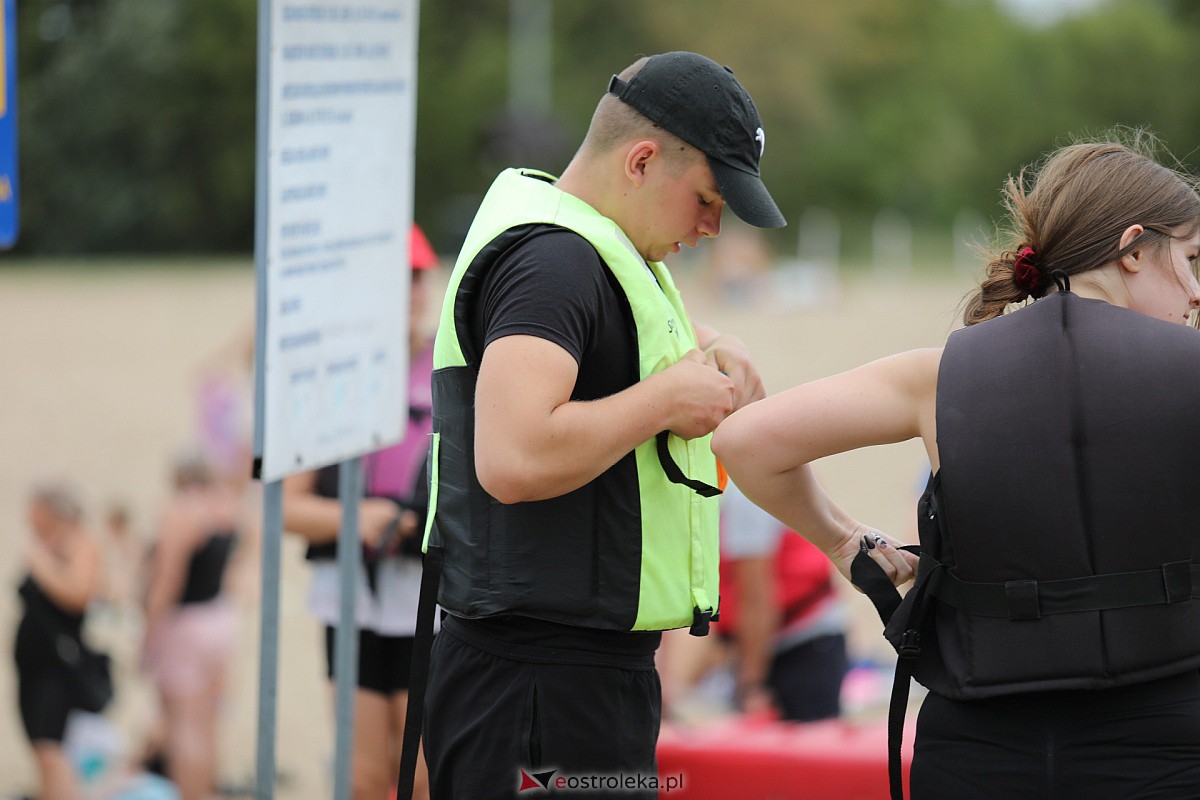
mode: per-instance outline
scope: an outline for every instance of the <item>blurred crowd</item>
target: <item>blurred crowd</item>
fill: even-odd
[[[244,615],[252,611],[258,506],[250,472],[250,394],[253,339],[244,331],[196,370],[194,434],[164,467],[165,500],[150,520],[137,520],[126,502],[116,498],[101,510],[85,508],[83,489],[64,476],[37,478],[26,490],[26,525],[19,592],[22,612],[13,642],[20,721],[36,768],[37,785],[26,795],[44,800],[71,800],[82,797],[162,800],[212,797],[221,789],[217,760],[219,719]],[[144,694],[133,731],[121,731],[106,716],[120,691]]]

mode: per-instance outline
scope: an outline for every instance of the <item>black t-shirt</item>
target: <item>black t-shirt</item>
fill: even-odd
[[[622,289],[590,243],[578,234],[553,225],[536,226],[492,265],[483,278],[471,313],[471,333],[480,353],[493,341],[511,335],[529,335],[551,341],[570,353],[580,367],[571,400],[596,400],[619,392],[639,380],[636,343],[631,311]],[[507,616],[465,622],[476,634],[506,644],[526,649],[538,642],[553,649],[561,660],[565,651],[621,653],[628,656],[655,652],[662,635],[658,632],[639,631],[626,634],[577,628],[525,617]],[[635,470],[632,452],[615,468]],[[583,655],[579,662],[590,663]]]
[[[589,242],[575,232],[547,225],[532,228],[529,234],[496,261],[483,278],[471,319],[473,341],[481,343],[480,352],[495,340],[512,335],[531,335],[555,343],[571,354],[580,368],[572,400],[594,400],[614,394],[639,380],[630,308],[621,288]]]

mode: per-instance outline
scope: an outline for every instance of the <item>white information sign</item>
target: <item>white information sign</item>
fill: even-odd
[[[366,453],[400,440],[407,407],[409,272],[408,239],[411,224],[416,80],[417,0],[275,0],[272,9],[268,109],[265,268],[260,265],[260,318],[262,368],[260,408],[261,480],[268,481]]]

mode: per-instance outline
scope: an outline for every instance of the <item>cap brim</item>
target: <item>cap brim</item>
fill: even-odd
[[[787,222],[759,177],[710,158],[709,164],[724,200],[730,209],[742,220],[751,225],[762,228],[778,228],[786,226]]]

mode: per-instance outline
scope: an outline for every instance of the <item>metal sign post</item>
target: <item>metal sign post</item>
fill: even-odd
[[[343,587],[335,656],[338,703],[334,797],[348,797],[354,690],[357,668],[355,609],[358,552],[357,503],[362,494],[359,456],[398,442],[405,432],[409,349],[408,330],[410,278],[408,240],[412,221],[418,0],[259,0],[256,231],[257,312],[255,386],[255,477],[264,481],[263,582],[258,749],[256,798],[273,797],[277,681],[279,553],[283,527],[283,477],[335,463],[341,464],[339,495],[343,510],[339,549]]]

